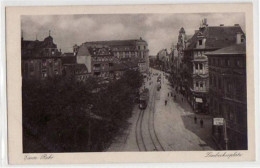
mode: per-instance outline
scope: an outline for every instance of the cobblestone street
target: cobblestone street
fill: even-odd
[[[182,95],[175,93],[167,80],[162,74],[163,73],[153,69],[153,73],[159,73],[162,77],[162,86],[160,91],[156,91],[156,80],[157,76],[153,76],[151,80],[152,84],[150,85],[146,82],[146,87],[148,87],[150,91],[150,98],[148,106],[144,112],[142,119],[142,125],[141,130],[143,141],[147,151],[158,150],[172,151],[205,150],[213,150],[217,149],[216,146],[211,137],[211,125],[212,120],[209,115],[197,114],[195,115],[192,110],[185,98],[182,99]],[[139,151],[138,144],[137,146],[138,140],[136,133],[137,122],[141,111],[136,105],[132,116],[129,120],[129,127],[114,139],[114,141],[109,148],[108,151]],[[175,102],[170,92],[177,95]],[[150,113],[154,113],[153,121],[148,115]],[[200,126],[200,120],[203,119],[203,127]],[[154,134],[148,133],[153,128]],[[149,123],[154,121],[154,127]],[[195,123],[194,118],[196,115],[197,123]],[[153,99],[152,96],[153,91],[155,93]],[[167,105],[165,105],[165,100],[167,100]],[[150,106],[154,105],[154,109]],[[163,148],[159,148],[160,144]]]

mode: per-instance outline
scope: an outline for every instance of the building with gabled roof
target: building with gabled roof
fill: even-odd
[[[236,24],[233,26],[226,26],[222,25],[218,26],[208,26],[206,19],[204,19],[199,29],[195,31],[195,32],[191,39],[187,41],[185,50],[184,51],[184,56],[183,60],[184,64],[184,84],[185,93],[194,110],[198,112],[208,112],[208,94],[209,86],[208,63],[208,59],[205,53],[211,51],[217,50],[226,47],[236,44],[238,40],[241,42],[245,41],[245,35],[243,31],[240,26]]]

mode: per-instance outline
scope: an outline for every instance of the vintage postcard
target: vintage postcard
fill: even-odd
[[[248,3],[235,4],[138,5],[120,6],[92,6],[6,7],[6,30],[8,115],[8,159],[10,164],[43,164],[112,163],[157,162],[251,161],[255,160],[254,86],[253,23],[252,4]]]

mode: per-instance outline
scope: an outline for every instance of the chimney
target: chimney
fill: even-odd
[[[220,24],[220,26],[224,26],[224,24]]]
[[[236,44],[241,44],[242,37],[242,33],[241,32],[237,32],[236,37]]]
[[[207,18],[204,18],[204,25],[207,26]]]

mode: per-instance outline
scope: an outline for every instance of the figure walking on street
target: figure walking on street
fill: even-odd
[[[195,125],[197,122],[197,117],[195,115],[194,120]]]
[[[165,100],[165,107],[167,104],[167,100]]]
[[[203,127],[203,121],[204,120],[200,119],[200,125],[202,129]]]

